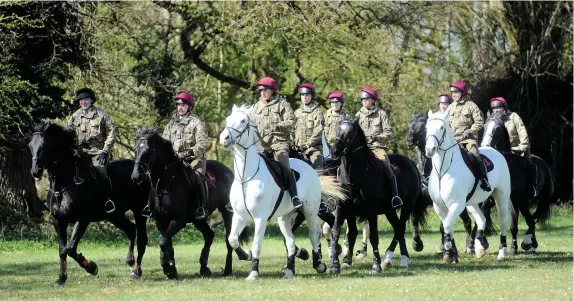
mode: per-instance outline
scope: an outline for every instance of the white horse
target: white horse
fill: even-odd
[[[251,281],[259,279],[259,261],[262,242],[268,220],[277,216],[281,231],[285,238],[288,254],[284,278],[290,278],[294,276],[295,270],[295,242],[291,227],[291,222],[295,212],[288,192],[284,191],[282,199],[278,201],[281,190],[274,180],[263,159],[258,152],[262,150],[257,134],[254,129],[254,123],[256,116],[252,116],[252,108],[248,106],[238,107],[234,105],[230,116],[226,117],[226,128],[220,135],[220,144],[227,148],[232,148],[234,153],[234,171],[235,179],[230,190],[230,203],[234,211],[231,230],[228,240],[234,249],[239,247],[238,237],[251,218],[255,226],[252,248],[252,260],[251,271],[247,279]],[[334,177],[324,176],[318,176],[317,172],[308,164],[300,160],[290,158],[290,167],[301,175],[296,185],[303,205],[302,209],[308,224],[309,234],[313,249],[313,266],[317,272],[322,273],[326,272],[326,265],[321,262],[321,255],[319,251],[319,232],[318,213],[322,195],[340,200],[345,199],[345,193]]]
[[[466,165],[449,124],[448,111],[444,113],[439,112],[433,113],[429,110],[428,115],[425,151],[427,157],[432,158],[432,172],[430,176],[428,187],[429,194],[433,202],[433,207],[443,223],[445,232],[445,252],[443,260],[447,263],[452,263],[453,257],[457,255],[456,247],[453,237],[453,223],[455,218],[459,216],[465,207],[474,216],[478,229],[477,236],[475,242],[476,258],[480,258],[485,255],[485,250],[489,246],[483,232],[486,220],[478,205],[486,200],[491,194],[494,198],[499,212],[500,236],[500,247],[497,259],[502,261],[506,256],[506,233],[509,220],[509,213],[513,211],[510,199],[511,187],[510,174],[504,156],[494,149],[489,147],[480,147],[479,152],[491,160],[494,167],[487,175],[492,191],[488,192],[480,188],[475,181],[475,177]],[[468,201],[465,199],[476,185],[476,189]]]

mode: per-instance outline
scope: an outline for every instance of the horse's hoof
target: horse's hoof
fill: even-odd
[[[139,275],[133,272],[131,272],[129,278],[132,280],[139,280],[141,277],[141,275]]]
[[[538,248],[531,247],[525,251],[528,253],[536,253],[537,249]]]
[[[373,265],[371,271],[372,274],[376,274],[381,273],[382,269],[381,270],[381,265],[376,263],[374,264]]]
[[[259,280],[259,276],[258,272],[254,271],[251,271],[249,275],[246,279],[247,281],[251,281],[251,282]]]
[[[527,250],[531,249],[532,245],[531,243],[526,243],[522,242],[521,244],[521,248],[525,251],[529,251]]]
[[[344,269],[350,268],[352,265],[352,264],[345,262],[344,262],[341,264],[341,268]]]
[[[478,259],[479,259],[485,256],[485,250],[481,249],[477,249],[475,254],[475,258]]]
[[[392,263],[390,261],[388,262],[384,261],[382,264],[382,270],[385,271],[391,268],[392,267]]]
[[[177,271],[174,271],[174,272],[166,274],[166,276],[168,279],[169,280],[176,280],[178,279],[178,275]]]
[[[399,267],[404,268],[408,267],[409,262],[409,260],[410,262],[409,257],[405,256],[406,255],[401,255],[401,258]]]
[[[54,284],[54,286],[59,287],[65,285],[67,278],[61,278],[57,280]]]
[[[331,267],[330,269],[330,273],[334,275],[338,275],[342,272],[341,271],[340,267]]]
[[[289,279],[294,277],[294,274],[292,270],[288,269],[286,269],[284,274],[283,279]]]
[[[297,252],[296,257],[300,259],[305,261],[309,259],[309,254],[307,250],[303,248],[300,248],[298,254]]]
[[[367,256],[366,252],[360,251],[358,251],[355,257],[359,260],[364,260]]]
[[[89,261],[87,266],[85,270],[90,274],[94,276],[96,276],[98,273],[98,267],[96,263],[92,261]]]
[[[318,273],[322,274],[326,272],[327,268],[326,264],[324,263],[320,263],[315,269]]]
[[[451,256],[447,254],[448,255],[444,255],[443,257],[443,261],[445,264],[449,264],[453,263],[453,259],[454,260],[452,256],[451,258]]]
[[[509,251],[509,254],[512,255],[516,255],[518,252],[516,248],[512,247],[511,247]]]
[[[412,244],[413,248],[416,252],[420,252],[423,251],[424,247],[424,245],[422,241],[413,241]]]
[[[200,270],[200,275],[204,277],[210,277],[212,274],[211,270],[207,267],[201,267]]]
[[[467,248],[466,251],[467,254],[473,254],[475,253],[475,249],[473,248]]]
[[[454,256],[454,257],[451,264],[458,264],[459,263],[459,259],[458,256]]]

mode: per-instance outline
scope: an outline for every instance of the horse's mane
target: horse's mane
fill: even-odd
[[[45,139],[56,145],[63,151],[70,150],[72,156],[79,156],[83,153],[77,144],[77,139],[75,131],[73,129],[66,126],[62,126],[55,123],[49,122],[40,123],[33,126],[34,133],[42,133]]]
[[[157,128],[148,129],[144,128],[143,128],[139,130],[136,136],[136,141],[140,139],[148,139],[154,142],[156,146],[159,146],[163,148],[171,156],[177,157],[177,156],[174,150],[171,142],[160,135]]]
[[[238,112],[242,112],[246,114],[249,118],[250,122],[250,126],[253,128],[257,128],[257,124],[258,116],[255,114],[253,114],[253,108],[251,105],[243,104],[243,105],[236,107],[235,106],[235,111]],[[253,140],[253,146],[256,151],[256,152],[260,153],[264,151],[264,149],[262,145],[261,146],[260,138],[257,131],[254,130],[249,132],[253,135],[254,142]]]

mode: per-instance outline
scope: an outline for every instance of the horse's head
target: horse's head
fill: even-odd
[[[36,179],[40,179],[45,168],[49,168],[53,163],[58,161],[65,154],[73,154],[73,151],[76,147],[75,138],[75,134],[73,130],[69,129],[53,123],[43,123],[34,126],[31,139],[28,145],[32,155],[31,175]]]
[[[424,114],[417,114],[413,113],[411,120],[409,122],[409,131],[407,136],[406,143],[409,148],[419,147],[421,149],[424,147],[426,135],[426,123],[428,117]]]
[[[138,128],[136,139],[135,153],[134,166],[131,176],[132,181],[139,184],[143,181],[144,173],[139,172],[143,166],[146,170],[146,172],[150,172],[156,155],[156,148],[159,146],[161,138],[157,132],[157,128],[151,129],[146,129]]]
[[[358,118],[352,119],[347,118],[341,120],[338,125],[337,134],[335,138],[335,141],[332,147],[331,152],[333,159],[336,159],[346,155],[350,152],[353,152],[361,148],[366,146],[366,138],[363,131],[360,127],[358,122]]]
[[[426,124],[425,149],[425,155],[430,158],[439,150],[445,151],[454,145],[450,145],[445,149],[443,145],[447,137],[453,136],[450,130],[448,115],[448,109],[443,114],[439,111],[433,113],[429,108],[428,114],[428,118]]]
[[[226,148],[230,148],[237,145],[247,148],[251,146],[255,133],[252,128],[254,127],[254,116],[252,116],[252,107],[245,105],[239,106],[233,105],[232,111],[231,115],[226,118],[226,128],[220,133],[220,144]]]
[[[507,118],[506,112],[492,112],[489,116],[485,122],[484,127],[484,132],[481,144],[484,148],[485,146],[492,147],[498,150],[503,151],[510,151],[510,141],[508,133],[504,124]]]

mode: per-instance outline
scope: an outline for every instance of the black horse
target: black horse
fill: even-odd
[[[146,219],[138,214],[134,214],[136,226],[126,218],[125,212],[131,209],[133,213],[138,213],[146,206],[149,190],[148,186],[138,186],[132,183],[130,176],[134,163],[130,160],[119,160],[110,162],[108,167],[109,183],[105,182],[100,169],[93,166],[89,157],[78,149],[74,131],[52,123],[46,123],[35,126],[29,146],[32,154],[32,162],[31,173],[34,178],[40,179],[45,169],[48,173],[50,185],[47,200],[55,229],[58,234],[59,240],[60,273],[55,285],[64,285],[67,279],[67,256],[71,257],[90,274],[97,275],[98,268],[95,262],[89,260],[81,253],[77,253],[77,247],[90,222],[107,220],[123,231],[129,237],[129,248],[126,263],[132,267],[131,278],[138,278],[142,275],[141,264],[147,243]],[[105,213],[105,204],[108,199],[115,201],[116,209],[112,214]],[[67,244],[67,226],[74,223],[72,235]],[[137,237],[138,254],[136,263],[134,259],[134,246]],[[104,188],[108,185],[112,188]]]
[[[371,272],[381,272],[381,260],[378,248],[378,237],[377,216],[384,213],[394,229],[394,235],[388,248],[383,269],[390,267],[390,260],[398,243],[400,247],[401,257],[401,265],[407,265],[409,256],[404,237],[406,224],[411,215],[416,216],[414,220],[421,221],[420,217],[426,214],[426,204],[416,203],[420,191],[421,179],[414,162],[402,155],[389,155],[389,158],[395,169],[399,194],[403,201],[401,208],[400,219],[397,213],[397,209],[391,207],[391,195],[390,182],[386,177],[381,169],[381,163],[368,148],[363,130],[359,126],[357,119],[345,119],[340,122],[337,136],[331,152],[334,159],[341,158],[341,181],[349,185],[351,197],[349,201],[336,204],[334,226],[332,230],[332,249],[338,242],[341,226],[346,217],[349,229],[348,237],[349,248],[345,262],[350,264],[352,261],[353,247],[357,236],[356,217],[364,218],[369,222],[370,228],[369,238],[373,249],[374,260]],[[332,252],[330,261],[332,273],[340,274],[340,266],[337,254]]]
[[[522,249],[526,251],[536,251],[538,244],[535,231],[536,223],[543,224],[549,219],[554,185],[550,169],[545,161],[538,156],[532,155],[532,160],[536,167],[537,175],[536,179],[539,189],[539,193],[537,197],[533,197],[528,184],[527,173],[527,163],[525,158],[511,152],[511,147],[508,132],[504,124],[506,119],[506,113],[503,112],[491,113],[484,124],[485,129],[482,141],[489,146],[494,148],[504,155],[508,164],[511,176],[511,198],[514,208],[514,212],[510,229],[512,236],[511,254],[518,251],[517,239],[518,227],[518,217],[520,212],[523,215],[528,226],[523,242],[521,244]],[[530,211],[530,207],[536,204],[536,210],[533,215]],[[489,209],[485,213],[490,216]],[[491,136],[488,140],[486,136]]]
[[[432,168],[432,161],[427,158],[424,154],[425,153],[426,125],[428,117],[427,114],[413,114],[411,119],[409,122],[409,130],[406,141],[407,146],[412,149],[414,148],[418,155],[418,169],[421,174],[424,175],[430,175]],[[471,219],[466,209],[465,208],[459,216],[463,223],[466,234],[466,253],[474,253],[474,239],[475,241],[477,226],[473,228]],[[428,193],[427,182],[423,176],[423,180],[421,193],[419,197],[429,206],[433,206],[433,202]],[[496,233],[494,226],[491,218],[488,214],[485,229],[485,235],[491,235]],[[442,223],[440,224],[441,242],[441,251],[437,252],[442,256],[444,252],[444,229]],[[481,209],[484,211],[492,206],[494,202],[488,200],[481,204]],[[453,261],[458,262],[457,257]]]
[[[138,129],[135,148],[136,152],[135,163],[131,177],[134,182],[138,183],[147,178],[151,184],[150,198],[151,200],[150,209],[156,221],[156,225],[162,236],[160,242],[160,261],[165,275],[170,279],[176,279],[178,276],[175,264],[174,251],[172,244],[172,238],[190,222],[202,233],[204,240],[204,245],[199,259],[201,276],[211,276],[211,270],[207,267],[210,249],[214,238],[214,233],[206,220],[196,220],[193,213],[196,211],[198,202],[198,184],[194,182],[194,171],[185,164],[175,153],[170,142],[159,135],[155,129]],[[223,274],[227,276],[232,273],[232,248],[227,239],[231,228],[232,212],[228,210],[230,188],[234,179],[233,172],[219,161],[207,160],[207,177],[210,184],[208,191],[207,211],[209,215],[217,209],[221,213],[226,231],[227,256]],[[239,247],[236,252],[240,260],[251,260],[251,256]],[[247,241],[247,234],[245,230],[240,237],[241,242]]]

